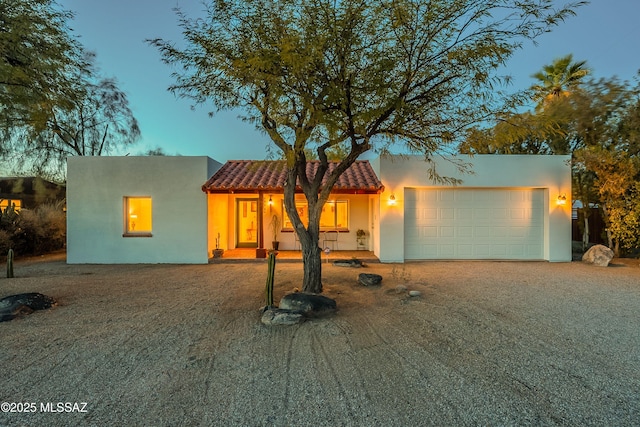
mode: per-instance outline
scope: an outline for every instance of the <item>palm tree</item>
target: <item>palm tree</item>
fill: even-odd
[[[545,65],[542,70],[531,76],[541,83],[532,86],[531,88],[534,92],[534,99],[540,102],[539,106],[543,105],[559,98],[568,96],[570,93],[569,89],[575,88],[585,76],[589,74],[590,70],[585,67],[587,61],[572,62],[574,57],[570,54],[560,58],[556,59],[549,65]]]

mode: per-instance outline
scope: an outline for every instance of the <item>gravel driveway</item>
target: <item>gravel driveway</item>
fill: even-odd
[[[362,270],[326,265],[323,272],[325,295],[336,298],[339,310],[335,316],[290,327],[266,327],[259,322],[267,267],[265,263],[221,264],[194,266],[67,266],[61,258],[17,263],[15,279],[0,278],[0,297],[21,292],[41,292],[59,300],[58,307],[0,324],[0,402],[14,402],[0,413],[0,426],[144,425],[165,426],[308,426],[517,425],[636,426],[640,424],[640,268],[636,261],[614,261],[616,265],[604,269],[579,263],[505,262],[426,262],[401,265],[373,264]],[[302,276],[300,263],[277,264],[275,299],[298,286]],[[374,290],[356,285],[359,272],[382,274],[383,286]],[[395,292],[398,285],[422,292],[418,298]]]

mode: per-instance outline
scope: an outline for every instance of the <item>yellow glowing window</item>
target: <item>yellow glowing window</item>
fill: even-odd
[[[320,226],[321,230],[347,230],[349,226],[348,221],[348,200],[330,200],[325,203],[322,210],[320,220]],[[306,202],[296,201],[296,209],[304,225],[307,226],[308,222],[308,208]],[[291,221],[285,213],[285,220],[283,225],[283,229],[292,229],[293,227]]]
[[[125,235],[142,236],[150,236],[152,231],[152,199],[149,197],[125,197],[124,201],[125,207]]]
[[[21,208],[21,200],[17,199],[0,199],[0,209],[4,212],[7,208],[11,206],[13,207],[15,211],[19,211]]]

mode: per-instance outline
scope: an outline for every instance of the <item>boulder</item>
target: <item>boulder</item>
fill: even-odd
[[[336,301],[330,298],[321,295],[300,292],[284,295],[279,304],[280,309],[289,310],[293,312],[302,314],[306,317],[318,317],[335,312],[337,308]]]
[[[358,282],[362,285],[367,287],[374,286],[380,286],[382,281],[382,276],[381,276],[377,274],[361,273],[358,277]]]
[[[417,297],[421,296],[421,292],[416,290],[412,290],[408,292],[408,295],[411,297]]]
[[[333,265],[343,267],[347,267],[358,268],[363,267],[363,265],[362,261],[354,258],[355,259],[340,259],[333,261]]]
[[[261,320],[262,323],[269,326],[280,325],[291,325],[300,323],[304,321],[304,317],[301,313],[297,313],[290,310],[280,309],[282,308],[269,307],[263,314]]]
[[[614,252],[609,248],[603,245],[594,245],[583,255],[582,260],[583,262],[593,264],[597,266],[607,267],[614,256]]]
[[[50,308],[55,304],[55,300],[48,296],[38,293],[24,293],[10,296],[0,299],[0,321],[7,321],[23,315],[29,314],[36,310],[41,310]]]

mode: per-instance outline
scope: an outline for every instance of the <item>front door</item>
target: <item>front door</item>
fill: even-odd
[[[258,199],[236,199],[236,240],[238,248],[257,248],[258,230],[258,213],[257,211]]]

